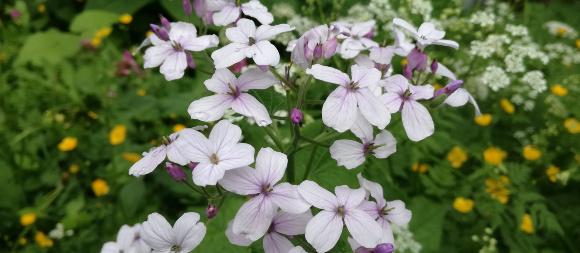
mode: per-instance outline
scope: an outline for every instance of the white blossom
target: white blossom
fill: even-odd
[[[485,71],[481,77],[481,81],[488,86],[494,91],[497,91],[502,88],[507,87],[510,83],[510,79],[502,68],[495,66],[488,66]]]

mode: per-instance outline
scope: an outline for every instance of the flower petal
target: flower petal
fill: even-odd
[[[159,66],[165,61],[167,57],[175,52],[174,48],[169,44],[162,44],[164,45],[155,46],[148,48],[145,52],[144,57],[143,55],[144,63],[144,68],[153,68]]]
[[[407,89],[408,89],[410,85],[408,81],[403,75],[398,74],[387,78],[382,82],[380,82],[380,86],[381,86],[385,87],[386,91],[389,92],[401,94],[404,94]]]
[[[365,212],[371,216],[371,218],[376,219],[378,218],[382,210],[382,207],[378,206],[378,204],[374,202],[365,200],[363,200],[359,206],[357,208],[364,211]]]
[[[392,59],[394,56],[394,50],[395,50],[393,46],[389,46],[385,47],[375,47],[370,49],[370,55],[369,53],[370,60],[371,60],[380,64],[390,64]]]
[[[170,81],[178,79],[184,76],[184,71],[187,67],[186,53],[182,52],[175,52],[167,57],[164,62],[160,68],[160,73],[164,75],[167,81]]]
[[[220,120],[213,128],[208,138],[212,144],[216,153],[219,149],[223,149],[229,146],[233,146],[240,141],[242,134],[241,128],[238,126],[233,124],[227,120]]]
[[[308,210],[304,212],[299,214],[292,214],[282,211],[278,212],[274,217],[272,224],[273,227],[276,232],[286,235],[295,235],[304,234],[306,227],[309,222],[313,217],[311,210]]]
[[[333,128],[339,132],[344,132],[350,128],[356,119],[357,109],[357,102],[356,93],[350,92],[342,86],[339,86],[329,95],[323,105],[322,114],[323,123],[328,126]]]
[[[257,170],[247,166],[227,171],[224,176],[219,182],[226,190],[233,192],[240,195],[244,195],[257,194],[262,191],[263,182],[261,181],[260,174]]]
[[[377,222],[373,219],[365,212],[361,210],[357,209],[352,209],[345,213],[344,221],[350,233],[355,240],[363,246],[369,248],[374,248],[380,241],[383,236],[383,231]]]
[[[440,45],[444,46],[451,47],[457,50],[459,49],[459,44],[457,42],[450,40],[444,40],[440,39],[442,40],[437,40],[431,43],[433,45]]]
[[[200,162],[195,168],[192,172],[192,177],[194,184],[199,186],[216,185],[217,182],[223,178],[226,170],[223,166],[218,165],[207,162]]]
[[[137,162],[133,164],[129,171],[129,175],[133,175],[137,177],[151,173],[165,158],[167,153],[167,149],[165,145],[158,146],[160,147],[152,149],[142,158]]]
[[[383,94],[377,98],[387,107],[387,108],[390,113],[392,114],[397,112],[400,110],[404,100],[402,99],[400,94],[393,92],[389,92],[384,94]]]
[[[231,43],[215,51],[211,54],[211,58],[213,59],[216,69],[226,68],[237,63],[246,58],[246,51],[247,45],[239,43]]]
[[[251,0],[250,2],[242,4],[241,7],[242,12],[246,15],[252,17],[256,18],[261,24],[266,25],[272,23],[274,20],[273,14],[269,13],[267,7],[262,4],[257,0]]]
[[[260,194],[242,205],[235,217],[233,225],[233,232],[236,234],[240,234],[244,235],[249,239],[254,241],[257,240],[266,233],[276,212],[277,208],[272,201],[269,200],[264,194]]]
[[[352,79],[351,77],[352,82],[357,83],[356,87],[362,88],[368,86],[377,84],[381,78],[381,72],[375,68],[368,68],[356,65],[351,66],[351,73]]]
[[[258,126],[266,126],[272,123],[272,121],[265,106],[262,104],[255,98],[253,96],[246,93],[240,93],[235,99],[232,104],[232,109],[236,112],[249,118],[255,121]]]
[[[307,253],[307,251],[305,251],[301,246],[297,246],[293,248],[288,251],[288,253]]]
[[[356,91],[357,102],[361,113],[371,124],[376,126],[380,129],[383,129],[390,123],[391,115],[386,105],[381,102],[370,90],[363,88]]]
[[[284,175],[287,166],[288,160],[285,154],[280,152],[277,152],[270,148],[266,147],[261,149],[258,154],[256,158],[256,168],[260,181],[264,186],[268,184],[272,186],[278,182]]]
[[[239,143],[234,145],[218,150],[216,154],[219,160],[219,166],[225,170],[233,169],[249,165],[254,162],[254,155],[255,151],[253,146],[245,143]]]
[[[402,19],[398,18],[394,18],[393,21],[393,25],[395,25],[407,30],[408,31],[414,36],[416,37],[418,36],[417,29],[406,21]]]
[[[117,233],[117,238],[116,242],[120,249],[126,249],[130,247],[133,242],[136,235],[138,231],[137,231],[133,228],[127,225],[123,225],[119,230],[118,235]]]
[[[373,142],[375,146],[377,146],[384,145],[373,150],[373,155],[377,158],[381,159],[386,158],[392,154],[396,152],[396,144],[397,142],[393,135],[388,131],[387,130],[383,130],[382,132],[378,134]]]
[[[183,49],[191,51],[202,51],[208,48],[216,47],[219,43],[219,38],[215,35],[206,35],[195,38],[191,38],[187,41],[183,41],[181,45],[182,45]]]
[[[254,22],[248,19],[241,19],[236,23],[236,27],[226,29],[226,35],[228,39],[235,43],[241,43],[247,45],[250,37],[254,37],[255,40],[256,32],[256,27]]]
[[[445,36],[445,32],[436,29],[434,24],[429,22],[426,22],[422,24],[421,25],[418,29],[416,38],[420,44],[427,45],[431,44],[435,41],[440,40]]]
[[[383,200],[383,203],[385,203],[383,195],[383,190],[381,185],[377,183],[368,180],[363,177],[361,173],[360,172],[357,176],[360,186],[366,190],[375,200]]]
[[[389,211],[388,214],[384,215],[385,218],[396,225],[401,226],[407,225],[411,219],[412,215],[411,211],[405,208],[405,204],[403,201],[399,200],[394,200],[396,201],[388,201],[385,209],[389,209],[393,208],[393,210]]]
[[[193,212],[189,212],[182,215],[175,223],[173,228],[173,232],[174,238],[177,244],[181,246],[184,252],[188,252],[192,250],[200,244],[204,237],[206,233],[206,228],[203,222],[198,223],[200,216],[198,213]]]
[[[101,249],[100,253],[118,253],[122,251],[124,249],[120,247],[120,245],[115,242],[106,242]]]
[[[215,121],[221,118],[224,114],[227,109],[230,108],[234,100],[234,96],[227,94],[217,94],[212,96],[204,97],[193,102],[189,105],[188,112],[192,119],[196,119],[207,122]]]
[[[325,82],[337,84],[345,86],[350,83],[350,79],[348,75],[334,68],[325,66],[319,64],[315,64],[310,68],[306,70],[306,74],[312,75],[314,78]]]
[[[340,205],[344,207],[345,213],[352,209],[356,209],[357,206],[364,200],[365,196],[365,190],[362,188],[355,189],[351,189],[345,185],[335,187],[335,193]]]
[[[295,28],[290,26],[287,24],[281,24],[273,26],[265,25],[259,26],[256,32],[256,40],[261,40],[259,41],[267,40],[271,37],[278,34],[294,30]]]
[[[216,26],[226,26],[236,21],[240,16],[241,12],[241,8],[234,5],[226,5],[218,12],[214,12],[213,17],[213,21]]]
[[[174,142],[170,145],[176,145],[177,149],[183,157],[190,161],[197,162],[201,162],[208,161],[213,152],[213,148],[206,137],[201,133],[190,128],[186,128],[179,132],[179,138]]]
[[[362,67],[369,68],[374,68],[374,64],[375,64],[370,58],[368,55],[363,54],[359,54],[354,60],[357,65]]]
[[[196,37],[197,35],[197,31],[194,25],[190,23],[184,22],[178,21],[180,22],[173,22],[170,24],[172,28],[168,31],[169,39],[172,41],[179,41],[183,38],[187,38]]]
[[[315,217],[311,219],[306,228],[305,236],[307,241],[319,252],[327,252],[335,246],[339,239],[343,229],[343,222],[341,217],[335,213],[330,211],[322,210]]]
[[[245,247],[250,245],[254,242],[243,235],[237,235],[233,233],[233,228],[232,230],[234,220],[228,221],[227,228],[225,232],[225,233],[228,239],[232,244]]]
[[[169,250],[174,244],[172,228],[171,226],[164,217],[157,213],[153,213],[148,216],[147,221],[143,222],[139,233],[140,237],[152,248],[156,250]]]
[[[361,165],[365,161],[364,150],[364,145],[358,142],[351,140],[336,140],[331,146],[329,150],[332,158],[336,160],[338,166],[345,166],[348,170],[353,169]]]
[[[266,89],[272,86],[278,82],[278,79],[270,72],[263,72],[257,68],[253,68],[246,71],[238,78],[237,83],[237,88],[241,91],[247,91],[253,89]]]
[[[411,94],[408,98],[412,100],[426,99],[430,99],[433,97],[434,91],[434,87],[430,85],[418,86],[414,86],[416,85],[409,84],[409,90]]]
[[[232,92],[229,86],[230,84],[235,90],[237,82],[235,76],[228,68],[223,68],[221,69],[217,69],[210,79],[207,79],[204,83],[207,89],[213,92],[220,94],[224,94]]]
[[[275,232],[270,232],[265,235],[263,240],[263,244],[264,252],[267,253],[287,253],[290,249],[294,247],[294,245],[285,237]]]
[[[468,102],[469,98],[469,93],[466,89],[462,88],[459,88],[446,98],[445,103],[453,107],[459,107],[464,105]]]
[[[363,143],[370,143],[373,139],[373,127],[363,115],[360,111],[360,108],[359,111],[353,124],[350,129],[353,134],[363,141]]]
[[[284,211],[290,213],[294,214],[298,214],[306,212],[312,206],[302,198],[297,189],[299,187],[285,182],[275,186],[272,191],[268,194],[268,198]]]
[[[428,110],[424,106],[417,102],[412,100],[409,100],[404,103],[402,110],[402,119],[403,125],[409,139],[416,142],[424,139],[433,134],[434,130],[434,123],[430,115]]]
[[[252,57],[257,65],[267,65],[274,66],[278,65],[280,59],[280,55],[278,51],[275,46],[268,41],[264,40],[257,42],[254,46],[255,50]]]

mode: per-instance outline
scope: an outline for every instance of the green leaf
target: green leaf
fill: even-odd
[[[75,17],[71,23],[70,27],[70,31],[73,32],[80,33],[82,38],[92,38],[97,31],[104,28],[110,27],[115,23],[119,22],[119,14],[107,11],[95,10],[89,10],[83,12]]]
[[[128,183],[121,189],[120,194],[120,199],[121,205],[127,217],[131,217],[142,207],[145,196],[145,186],[142,180],[134,179]]]
[[[435,203],[423,197],[419,197],[412,200],[409,207],[413,214],[409,227],[414,234],[415,239],[424,246],[422,252],[439,252],[442,238],[444,217],[447,211],[446,207],[440,204]]]
[[[67,58],[71,57],[77,54],[81,47],[79,44],[80,39],[77,36],[53,30],[42,33],[37,33],[29,37],[20,51],[18,57],[15,62],[15,65],[22,65],[28,63],[38,66],[42,66],[46,63],[53,65],[57,65]]]
[[[113,12],[120,14],[126,14],[124,13],[132,14],[153,0],[117,0],[113,1],[107,0],[88,0],[85,6],[85,10],[103,10]],[[176,2],[181,2],[179,1],[173,1]]]
[[[85,203],[84,197],[81,194],[81,196],[67,203],[65,207],[66,213],[67,215],[71,215],[71,216],[80,212],[83,207]]]

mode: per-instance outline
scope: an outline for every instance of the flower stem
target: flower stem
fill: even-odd
[[[311,100],[305,99],[303,102],[303,104],[324,104],[325,100]]]
[[[294,240],[306,251],[310,253],[316,253],[317,251],[310,245],[301,238],[297,237],[299,236],[294,236],[293,239]]]
[[[269,68],[270,72],[272,72],[274,76],[280,80],[280,81],[284,83],[285,87],[286,86],[295,93],[298,93],[298,90],[293,86],[284,78],[277,73],[275,69],[271,66]]]
[[[272,119],[283,120],[290,120],[290,117],[286,117],[272,115],[270,116]]]
[[[183,181],[184,184],[196,192],[200,194],[209,198],[210,197],[212,196],[207,195],[203,192],[199,190],[192,185],[188,182],[187,181]]]
[[[312,139],[304,136],[300,136],[300,139],[315,145],[323,147],[330,148],[331,145],[317,141],[313,139]]]
[[[266,132],[268,135],[274,142],[280,151],[283,151],[284,149],[284,148],[281,141],[279,139],[274,133],[273,129],[269,126],[266,126],[262,127]]]

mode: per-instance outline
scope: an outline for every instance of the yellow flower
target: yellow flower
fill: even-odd
[[[564,63],[564,65],[566,68],[570,68],[572,64],[567,62],[568,63]]]
[[[137,94],[140,96],[145,96],[147,94],[145,90],[141,89],[137,89]]]
[[[496,166],[497,166],[502,163],[503,159],[508,155],[505,151],[492,147],[490,147],[484,151],[483,156],[485,161]]]
[[[482,116],[481,117],[477,117],[475,118],[475,122],[479,125],[484,126],[489,126],[492,120],[492,115],[490,114],[482,114]]]
[[[169,118],[173,119],[177,118],[177,114],[173,113],[171,113],[170,115],[169,113]]]
[[[473,200],[467,198],[457,197],[454,202],[453,205],[454,208],[458,211],[462,213],[467,213],[472,211],[473,209],[474,204]]]
[[[504,98],[505,99],[501,99],[501,106],[504,111],[509,114],[513,114],[515,111],[515,107],[508,100]]]
[[[124,159],[130,162],[135,163],[141,159],[143,157],[137,153],[124,153],[122,154]]]
[[[99,115],[91,111],[90,111],[86,114],[88,114],[88,116],[94,119],[98,119],[99,116],[97,116]]]
[[[450,161],[453,168],[460,168],[463,162],[467,161],[467,153],[459,147],[458,146],[454,146],[448,155],[448,160]]]
[[[20,217],[20,221],[22,225],[22,226],[26,226],[30,225],[36,221],[36,215],[33,213],[28,213],[26,214],[25,214]]]
[[[413,166],[412,167],[413,171],[417,171],[421,173],[425,173],[428,169],[428,165],[426,164],[419,164],[419,162],[415,162]]]
[[[576,45],[579,50],[580,48],[580,39],[577,39],[576,41]]]
[[[576,133],[580,133],[580,121],[573,117],[572,117],[565,120],[564,123],[565,128],[571,133],[576,134]]]
[[[38,6],[38,11],[39,13],[43,13],[46,9],[46,8],[45,4],[42,4]]]
[[[123,14],[122,16],[121,14],[119,21],[120,19],[120,22],[124,24],[128,24],[132,22],[133,17],[129,14]]]
[[[556,31],[558,35],[563,35],[567,33],[567,29],[559,27],[558,27]]]
[[[58,149],[62,151],[70,151],[76,148],[77,144],[77,138],[71,137],[65,137],[58,145]]]
[[[101,196],[107,194],[109,190],[109,188],[106,181],[102,179],[97,179],[93,181],[91,185],[93,191],[96,196]]]
[[[556,84],[556,85],[551,86],[551,92],[558,96],[564,96],[568,94],[568,90],[561,85],[560,84]]]
[[[177,124],[173,126],[173,131],[174,133],[186,128],[186,126],[182,124]]]
[[[553,165],[549,165],[551,166],[546,170],[546,174],[549,176],[549,180],[554,183],[556,183],[557,180],[556,175],[560,172],[560,168],[557,167]]]
[[[408,61],[406,58],[402,60],[401,61],[401,65],[407,65]]]
[[[523,151],[523,155],[525,159],[530,160],[538,160],[541,156],[542,155],[541,151],[529,145],[528,145],[524,147]]]
[[[442,85],[438,84],[434,84],[432,85],[435,89],[436,90],[437,90],[443,87]]]
[[[75,164],[74,164],[69,167],[69,171],[71,174],[75,174],[79,172],[80,170],[80,166]]]
[[[26,238],[20,238],[19,243],[21,244],[19,245],[23,245],[26,244],[27,240]]]
[[[531,234],[534,232],[533,227],[533,226],[530,214],[525,213],[522,219],[522,223],[520,227],[521,230],[529,234]]]
[[[109,135],[110,143],[112,145],[117,145],[123,142],[125,142],[124,141],[126,137],[126,126],[122,125],[116,125],[111,131]]]
[[[93,38],[92,40],[91,38],[90,44],[94,46],[96,46],[100,45],[102,41],[101,38]]]
[[[95,38],[101,38],[109,36],[112,31],[112,28],[108,27],[104,28],[103,28],[99,30],[95,33]]]
[[[499,182],[492,178],[488,178],[485,182],[488,188],[485,191],[490,194],[491,198],[499,199],[500,203],[505,204],[507,203],[509,199],[510,192],[509,190],[505,188],[504,183],[505,184],[509,183],[509,178],[506,176],[501,175],[501,182]]]
[[[35,236],[35,241],[38,243],[40,247],[44,248],[53,246],[53,242],[49,237],[45,236],[45,235],[42,231],[38,231]]]

